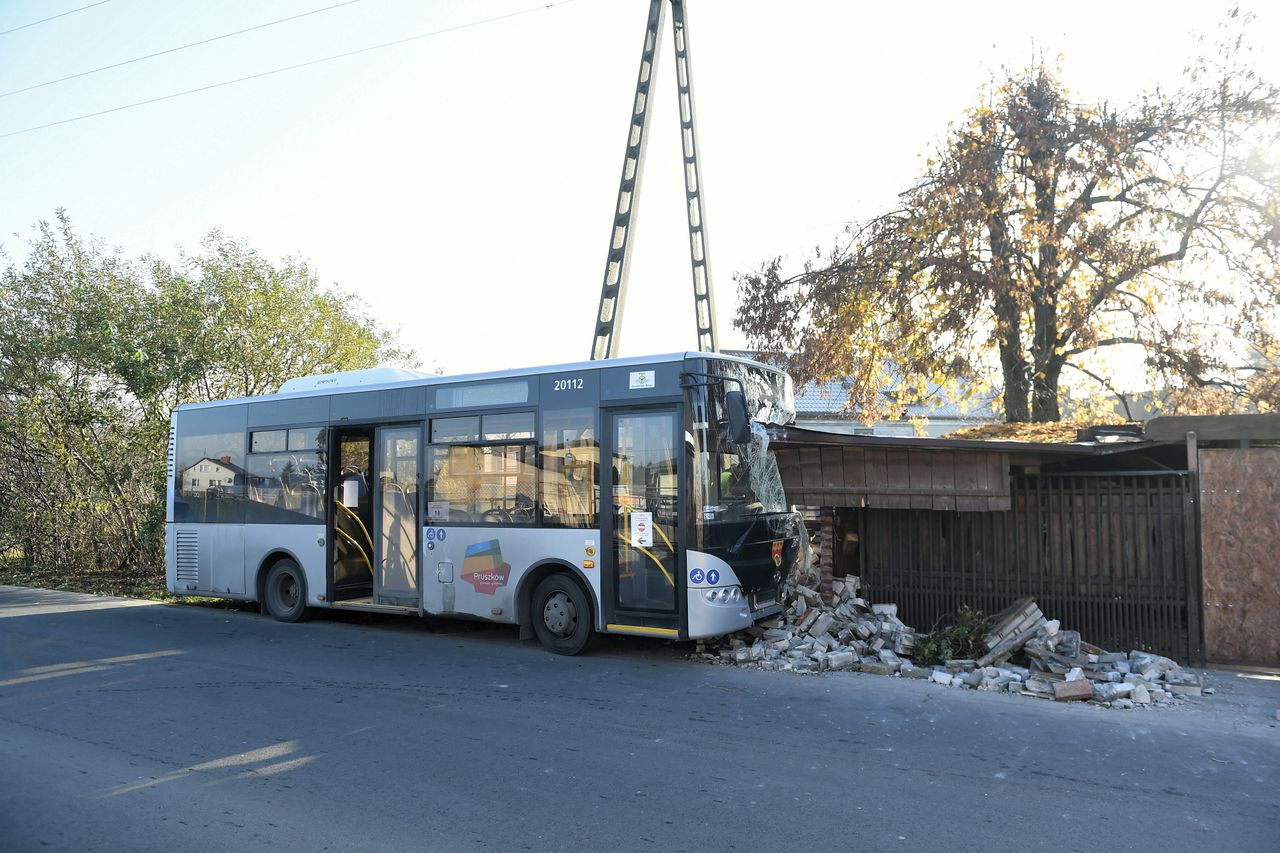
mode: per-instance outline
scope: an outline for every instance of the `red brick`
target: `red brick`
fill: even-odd
[[[1054,696],[1057,701],[1068,701],[1087,700],[1092,698],[1093,694],[1091,682],[1085,679],[1054,682],[1053,687]]]

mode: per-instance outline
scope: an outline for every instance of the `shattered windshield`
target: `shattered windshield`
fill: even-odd
[[[734,362],[712,362],[709,367],[713,375],[726,377],[727,381],[710,382],[701,388],[701,405],[694,407],[695,482],[694,493],[702,521],[707,522],[789,512],[776,460],[769,447],[769,436],[765,424],[785,424],[794,419],[794,396],[790,379],[784,374]],[[747,400],[748,412],[752,417],[750,442],[738,445],[730,437],[724,397],[727,390],[738,390],[739,382]]]
[[[715,361],[709,363],[709,371],[714,375],[725,377],[729,381],[721,383],[722,389],[717,396],[722,400],[724,391],[740,387],[746,397],[749,413],[753,420],[770,425],[786,425],[795,421],[796,409],[793,383],[789,375],[781,372],[731,361]]]

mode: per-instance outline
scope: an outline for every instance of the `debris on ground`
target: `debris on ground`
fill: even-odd
[[[1084,701],[1119,709],[1171,705],[1186,698],[1212,694],[1197,673],[1184,671],[1172,659],[1143,651],[1111,652],[1084,641],[1076,630],[1063,630],[1059,621],[1047,619],[1033,599],[1022,599],[990,621],[985,638],[986,653],[977,658],[958,658],[931,665],[913,663],[918,642],[923,648],[928,639],[898,619],[896,603],[870,603],[860,596],[860,578],[850,576],[833,580],[830,604],[812,587],[793,583],[785,589],[785,611],[733,635],[697,643],[696,655],[709,662],[792,672],[853,671],[931,681],[944,686],[1002,692],[1059,701]]]

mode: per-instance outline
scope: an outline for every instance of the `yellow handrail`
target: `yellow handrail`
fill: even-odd
[[[371,535],[358,514],[341,502],[335,499],[335,505],[348,514],[358,525],[361,530],[364,534],[369,545],[369,551],[372,552],[374,546]],[[335,523],[335,530],[337,528]]]
[[[635,544],[623,533],[617,532],[617,536],[626,544],[634,548],[647,556],[655,563],[671,586],[675,586],[674,578],[660,560],[654,554],[644,547]]]
[[[669,538],[664,533],[661,526],[655,523],[654,528],[664,541],[670,550],[675,551],[675,549]],[[621,507],[624,517],[630,514],[633,510],[628,506]]]
[[[334,527],[335,532],[347,540],[354,547],[361,558],[366,564],[372,577],[373,569],[370,558],[366,553],[361,545],[349,534],[339,528]]]

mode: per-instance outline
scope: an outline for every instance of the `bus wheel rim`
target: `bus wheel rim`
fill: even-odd
[[[296,579],[291,576],[287,575],[279,579],[276,586],[275,597],[283,610],[291,610],[298,604],[299,591]]]
[[[565,637],[572,634],[577,624],[576,607],[572,599],[563,592],[556,592],[546,599],[543,610],[544,625],[554,634],[561,637]]]

